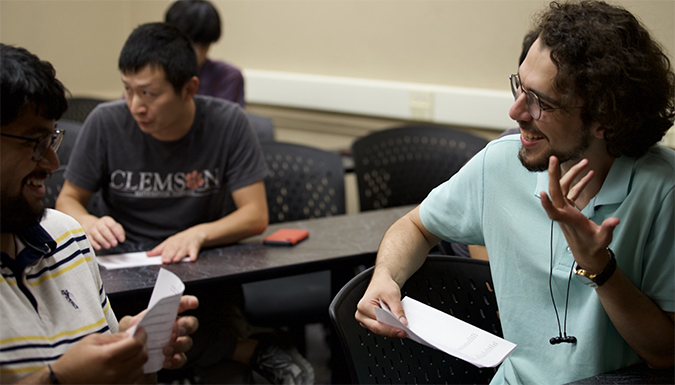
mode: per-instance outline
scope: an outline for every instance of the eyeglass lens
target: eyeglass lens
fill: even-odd
[[[50,146],[56,153],[63,139],[66,130],[55,130],[55,132],[51,134],[47,135],[38,142],[35,147],[33,157],[34,161],[39,161],[43,159],[47,151]]]
[[[528,111],[534,120],[538,120],[541,116],[541,106],[538,99],[537,95],[529,91],[525,92]],[[521,85],[519,77],[516,73],[510,76],[512,93],[516,101],[523,92],[522,85]]]

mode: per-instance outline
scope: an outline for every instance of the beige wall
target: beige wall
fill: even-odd
[[[515,71],[522,37],[527,30],[532,15],[546,5],[547,1],[482,0],[468,1],[437,0],[367,1],[213,0],[225,22],[224,37],[212,47],[211,56],[230,61],[244,69],[250,69],[451,86],[508,91],[507,76]],[[60,78],[73,94],[115,98],[120,97],[122,91],[117,68],[117,58],[124,41],[134,27],[144,22],[161,21],[170,0],[139,1],[115,0],[0,0],[0,42],[25,47],[54,64]],[[273,118],[278,140],[302,143],[328,149],[347,149],[354,138],[369,132],[402,123],[393,119],[249,104],[248,109]],[[615,1],[629,9],[647,25],[675,62],[675,0],[649,1]],[[358,205],[353,175],[346,177],[348,213],[356,212]],[[480,129],[473,127],[466,130],[491,139],[499,133],[492,128]],[[671,145],[675,145],[675,133],[672,129]]]
[[[411,1],[242,1],[214,0],[225,22],[225,35],[212,49],[212,56],[226,59],[244,68],[469,87],[507,90],[507,76],[515,70],[522,36],[528,28],[531,15],[544,7],[547,1]],[[121,91],[116,65],[117,56],[125,39],[138,23],[161,20],[170,0],[147,1],[101,0],[79,1],[57,0],[0,0],[0,41],[25,47],[55,64],[59,76],[74,94],[87,94],[114,97]],[[675,0],[659,1],[617,1],[641,18],[667,50],[671,59],[675,58]]]

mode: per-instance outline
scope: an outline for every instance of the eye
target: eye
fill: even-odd
[[[542,110],[548,110],[555,109],[554,107],[549,104],[545,102],[541,101],[541,98],[540,100],[540,106]]]

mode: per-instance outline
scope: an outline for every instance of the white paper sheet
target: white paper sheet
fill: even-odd
[[[138,327],[142,326],[145,330],[147,334],[148,360],[144,365],[144,373],[153,373],[159,371],[162,367],[164,359],[163,348],[169,343],[176,317],[181,297],[184,291],[184,284],[174,273],[162,268],[159,272],[150,300],[147,313],[143,317],[140,322],[128,330],[128,335],[134,335]]]
[[[153,257],[148,257],[145,251],[138,252],[106,255],[97,256],[97,263],[109,270],[124,268],[154,265],[162,265],[161,256]],[[189,257],[185,257],[181,262],[189,262]]]
[[[479,367],[494,367],[498,365],[512,352],[516,345],[499,337],[408,297],[404,297],[401,302],[408,322],[408,326],[403,325],[391,312],[389,308],[380,300],[381,308],[375,308],[378,321],[405,330],[409,338],[421,344],[435,348]]]

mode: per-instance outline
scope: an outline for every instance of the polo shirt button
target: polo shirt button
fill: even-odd
[[[566,250],[569,254],[570,252],[571,254],[571,250],[569,246],[568,247],[567,245]]]

